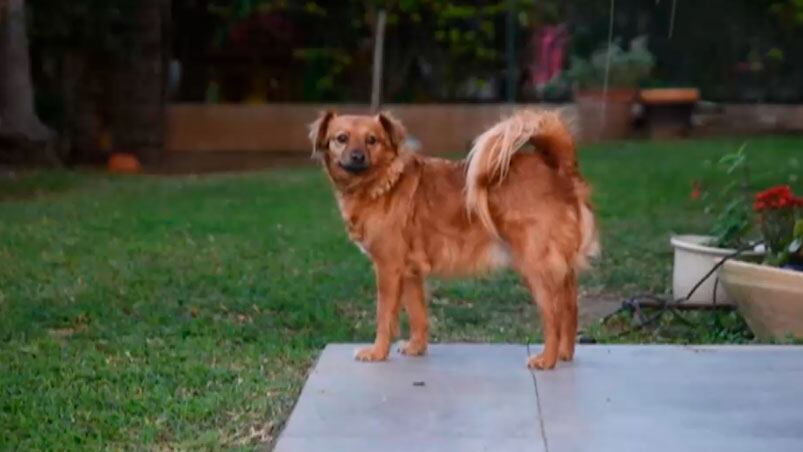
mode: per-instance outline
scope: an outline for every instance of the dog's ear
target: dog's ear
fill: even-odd
[[[313,157],[325,149],[327,145],[326,138],[329,123],[337,114],[333,111],[329,110],[321,113],[317,119],[309,125],[309,137],[313,147],[312,152]]]
[[[388,112],[383,112],[376,116],[389,138],[391,146],[395,149],[399,147],[406,137],[406,131],[401,122]]]

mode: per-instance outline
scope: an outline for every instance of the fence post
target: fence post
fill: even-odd
[[[506,72],[506,87],[507,101],[514,104],[516,97],[516,86],[517,82],[516,69],[516,32],[515,27],[516,13],[515,0],[507,0],[506,33],[506,61],[507,65]]]
[[[375,113],[379,110],[381,99],[382,78],[383,66],[383,56],[384,38],[386,22],[386,11],[381,9],[378,13],[375,40],[374,44],[373,65],[371,104],[371,111]]]

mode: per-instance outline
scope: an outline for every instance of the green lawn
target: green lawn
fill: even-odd
[[[329,341],[364,341],[372,339],[373,285],[369,262],[347,241],[324,176],[315,168],[246,174],[193,177],[113,177],[97,173],[56,171],[27,173],[11,177],[0,172],[0,449],[192,448],[253,447],[271,439],[279,431],[319,350]],[[581,155],[581,167],[594,186],[605,254],[583,281],[584,293],[622,296],[641,291],[666,293],[671,267],[670,232],[704,231],[706,220],[701,202],[689,201],[691,179],[710,182],[723,179],[707,162],[736,149],[741,142],[720,140],[666,143],[635,142],[586,148]],[[471,281],[431,282],[432,334],[435,341],[537,341],[536,320],[527,297],[511,274],[505,273]],[[751,140],[749,148],[757,188],[782,181],[780,174],[800,173],[803,139],[768,138]],[[699,328],[674,334],[670,324],[665,335],[635,335],[624,340],[711,341],[745,340],[743,323],[736,313],[691,314]],[[610,340],[612,333],[600,324],[591,329],[598,340]]]

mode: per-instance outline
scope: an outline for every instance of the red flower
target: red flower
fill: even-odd
[[[701,194],[701,186],[700,182],[696,180],[692,180],[692,189],[690,195],[690,199],[693,200],[697,200],[700,198]]]
[[[767,209],[780,209],[788,207],[800,206],[803,198],[796,198],[788,185],[777,186],[772,187],[755,195],[755,201],[753,207],[755,211],[761,211]]]
[[[779,185],[765,190],[755,195],[756,199],[765,199],[781,198],[792,197],[791,188],[787,185]]]
[[[765,209],[766,205],[763,201],[757,200],[756,200],[753,205],[753,210],[757,212],[759,212]]]

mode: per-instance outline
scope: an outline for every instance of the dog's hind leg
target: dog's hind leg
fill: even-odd
[[[558,354],[559,359],[565,361],[570,361],[573,359],[578,323],[578,307],[577,284],[574,272],[570,272],[564,280],[559,296],[559,302],[564,304],[563,315],[560,322],[560,338]]]
[[[539,354],[528,358],[527,364],[529,368],[544,369],[551,369],[555,366],[558,356],[561,322],[564,315],[564,306],[559,299],[559,290],[551,276],[542,272],[531,273],[524,277],[528,287],[538,308],[541,321],[544,344],[544,350]]]
[[[566,286],[564,282],[571,271],[566,259],[548,236],[533,228],[508,230],[508,240],[514,260],[514,266],[523,279],[530,291],[534,302],[538,307],[543,334],[544,346],[542,353],[528,358],[527,364],[529,368],[550,369],[554,367],[558,358],[562,330],[572,325],[564,318],[571,313],[565,311],[572,309],[567,303]]]
[[[399,351],[404,354],[409,355],[422,355],[426,352],[428,339],[428,319],[424,291],[424,281],[422,276],[416,273],[405,276],[402,287],[402,300],[409,319],[410,333],[410,338],[400,346]]]

